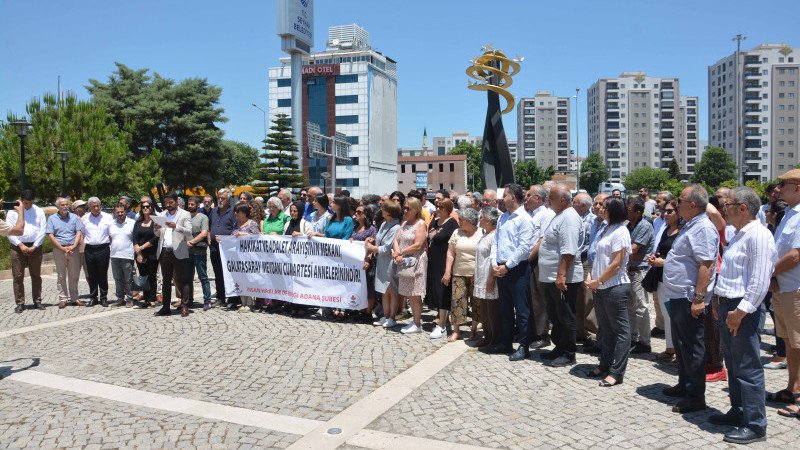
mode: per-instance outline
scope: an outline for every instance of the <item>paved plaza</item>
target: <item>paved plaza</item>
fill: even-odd
[[[152,311],[122,308],[57,307],[54,274],[44,277],[45,309],[13,313],[12,281],[0,281],[0,375],[0,447],[7,448],[292,448],[334,449],[433,448],[439,449],[474,448],[733,448],[721,439],[727,428],[707,423],[708,415],[728,408],[725,382],[707,384],[708,410],[681,416],[670,411],[673,400],[660,394],[662,388],[676,383],[676,368],[644,358],[632,358],[623,385],[604,389],[583,375],[597,361],[593,355],[579,354],[577,365],[561,370],[543,366],[537,350],[531,360],[511,364],[503,355],[484,356],[462,342],[448,344],[445,339],[431,340],[426,333],[407,336],[366,325],[269,314],[193,309],[190,317],[153,318]],[[768,441],[752,448],[799,448],[800,420],[776,415],[777,404],[768,404]],[[786,386],[786,370],[766,372],[768,390],[778,390]],[[663,351],[664,339],[653,339],[654,350]],[[426,312],[426,330],[434,314]],[[772,336],[764,336],[765,345],[774,343]],[[82,279],[81,292],[89,290]]]

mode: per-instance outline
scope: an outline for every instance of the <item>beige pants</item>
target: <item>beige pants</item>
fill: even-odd
[[[82,263],[81,253],[75,252],[68,256],[62,251],[58,249],[54,249],[53,254],[57,275],[57,285],[59,296],[59,301],[68,301],[75,302],[79,298],[78,285]]]

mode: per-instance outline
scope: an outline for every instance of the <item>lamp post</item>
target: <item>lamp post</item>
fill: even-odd
[[[580,189],[580,171],[579,148],[579,117],[578,96],[580,88],[576,86],[576,94],[572,97],[574,97],[576,101],[575,106],[576,130],[576,192]]]
[[[738,185],[743,185],[744,172],[746,171],[742,150],[741,138],[742,134],[742,115],[740,112],[740,103],[742,99],[740,79],[741,75],[740,70],[741,41],[747,38],[741,34],[738,34],[731,39],[737,42],[737,49],[735,59],[735,98],[736,99],[734,103],[736,120],[736,143],[735,160],[737,167],[741,167],[738,171],[736,180]]]
[[[61,156],[62,174],[62,182],[61,197],[65,197],[66,195],[66,186],[65,169],[65,165],[68,153],[68,152],[64,151],[55,152],[55,153]]]
[[[263,113],[264,121],[264,141],[268,140],[267,139],[267,112],[263,109],[259,107],[256,103],[252,103],[252,106],[256,108],[262,112]]]
[[[10,123],[17,127],[17,133],[20,138],[21,156],[21,191],[24,191],[26,188],[25,165],[25,139],[27,135],[27,128],[32,125],[32,124],[23,119]]]

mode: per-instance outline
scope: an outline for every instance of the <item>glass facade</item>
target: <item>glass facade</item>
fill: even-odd
[[[319,125],[321,134],[328,136],[327,123],[327,79],[323,77],[307,78],[306,80],[308,107],[308,120]],[[320,175],[327,170],[327,158],[316,158],[308,157],[309,172],[308,177],[310,185],[321,186],[325,184],[325,180]],[[326,144],[326,139],[322,143],[324,151]]]

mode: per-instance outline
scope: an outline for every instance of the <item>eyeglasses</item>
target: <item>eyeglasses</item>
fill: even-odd
[[[362,210],[357,210],[356,209],[355,214],[358,214],[363,215],[364,213],[364,211]]]
[[[722,208],[727,208],[728,206],[735,205],[739,205],[742,203],[730,202],[726,202],[722,204]]]
[[[665,209],[664,212],[664,214],[672,214],[676,212],[676,210],[674,209]]]
[[[795,185],[799,185],[798,183],[794,182],[784,181],[782,181],[778,183],[778,187],[783,188],[785,185],[790,184]]]
[[[151,205],[149,204],[142,204],[141,207],[142,209],[147,208],[151,208]]]

